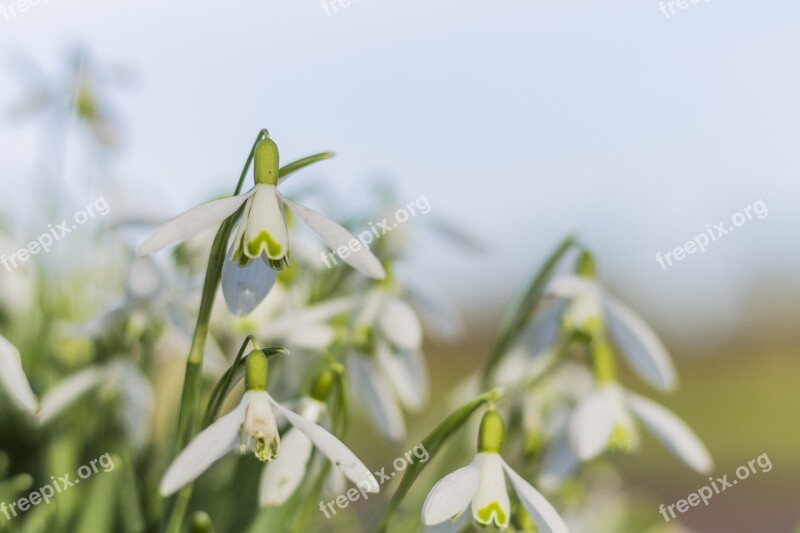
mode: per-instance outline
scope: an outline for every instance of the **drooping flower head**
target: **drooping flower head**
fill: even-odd
[[[266,132],[264,137],[254,146],[254,187],[245,193],[212,201],[192,209],[161,226],[141,245],[139,253],[143,255],[155,252],[169,245],[186,239],[213,225],[218,224],[235,213],[240,213],[228,250],[228,259],[223,268],[223,291],[230,310],[239,315],[249,314],[266,296],[276,279],[275,270],[281,270],[289,264],[290,245],[284,210],[288,208],[315,232],[326,245],[335,250],[356,240],[346,229],[319,213],[284,197],[277,189],[281,176],[278,147]],[[361,273],[376,279],[384,279],[385,272],[380,262],[366,246],[361,246],[341,259]]]
[[[422,511],[422,520],[425,527],[448,523],[462,529],[468,521],[467,507],[471,507],[472,522],[481,527],[492,526],[506,530],[511,524],[511,502],[506,484],[506,477],[510,481],[517,499],[540,532],[568,533],[567,527],[555,509],[534,487],[512,469],[500,456],[504,432],[502,417],[495,410],[488,410],[481,422],[478,440],[478,452],[472,463],[445,476],[432,488],[425,501]]]
[[[371,471],[337,438],[319,425],[279,404],[267,393],[268,373],[267,357],[259,350],[249,353],[246,362],[245,386],[246,391],[239,405],[198,434],[176,458],[168,469],[161,483],[161,492],[165,497],[172,494],[198,477],[215,462],[228,453],[237,449],[242,453],[251,452],[262,462],[270,462],[281,455],[281,440],[273,408],[295,428],[301,432],[351,480],[370,492],[378,492],[379,486]]]

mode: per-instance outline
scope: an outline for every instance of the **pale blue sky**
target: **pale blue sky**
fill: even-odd
[[[113,168],[142,195],[142,205],[168,215],[228,189],[257,130],[268,126],[287,159],[326,149],[337,150],[339,158],[293,179],[327,180],[345,201],[363,203],[365,186],[375,174],[393,176],[404,201],[426,194],[434,211],[460,221],[465,229],[493,241],[490,256],[478,257],[427,244],[420,252],[418,275],[429,277],[465,304],[491,294],[504,301],[562,234],[575,229],[596,249],[611,282],[666,331],[702,334],[733,323],[732,318],[753,296],[751,287],[786,278],[796,280],[786,293],[797,292],[800,152],[800,75],[796,66],[800,40],[800,5],[790,0],[755,2],[713,0],[692,5],[667,20],[655,0],[621,2],[359,0],[329,17],[318,1],[292,0],[257,2],[51,0],[8,20],[0,16],[0,57],[6,66],[15,48],[25,50],[52,73],[63,61],[65,46],[84,42],[101,62],[123,63],[138,74],[137,86],[115,93],[129,140]],[[0,183],[5,198],[20,196],[19,183],[35,164],[37,129],[10,125],[0,123]],[[664,272],[654,258],[760,199],[768,206],[769,214]],[[6,67],[0,87],[3,108],[20,95],[20,86]],[[157,191],[165,198],[156,206],[143,195]]]

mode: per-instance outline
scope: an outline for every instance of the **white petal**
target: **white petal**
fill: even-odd
[[[152,386],[140,369],[134,363],[127,359],[120,359],[112,363],[110,370],[116,374],[115,381],[122,399],[122,415],[129,439],[138,447],[145,445],[149,437],[150,420],[153,413],[154,399],[154,394]]]
[[[383,279],[387,276],[380,262],[369,249],[366,244],[360,242],[344,228],[321,214],[304,206],[291,201],[283,197],[284,203],[291,209],[293,213],[311,228],[331,250],[335,251],[342,246],[348,247],[350,242],[355,240],[359,244],[355,251],[349,249],[346,257],[336,256],[366,276],[376,279]]]
[[[215,200],[196,207],[172,219],[155,230],[139,248],[139,255],[146,255],[157,251],[171,244],[185,240],[222,221],[236,212],[253,193],[255,188],[247,193],[235,196]]]
[[[608,320],[608,327],[613,338],[619,346],[621,353],[637,373],[644,379],[657,388],[664,390],[673,390],[677,385],[677,377],[675,369],[665,347],[652,329],[631,309],[621,302],[609,296],[605,296],[605,304]]]
[[[684,421],[662,406],[644,397],[631,393],[627,393],[626,398],[630,409],[634,414],[662,444],[694,470],[700,473],[707,473],[713,469],[713,461],[706,447]]]
[[[406,431],[404,418],[395,397],[391,392],[391,386],[382,373],[378,371],[374,361],[364,356],[354,354],[348,357],[347,372],[361,408],[365,410],[371,420],[377,427],[380,433],[393,442],[400,442],[405,439]]]
[[[230,311],[237,316],[243,317],[249,315],[266,297],[277,280],[277,272],[260,259],[251,260],[249,264],[243,267],[231,260],[235,244],[230,247],[222,269],[221,284],[225,301]]]
[[[306,435],[321,452],[325,455],[352,481],[369,492],[375,493],[379,492],[378,482],[370,471],[351,450],[336,437],[320,426],[282,406],[270,397],[271,402],[289,421],[295,427]]]
[[[596,282],[590,279],[576,275],[563,275],[553,280],[549,288],[548,293],[554,296],[573,299],[584,295],[596,289]]]
[[[0,383],[8,394],[12,401],[27,412],[32,414],[37,410],[38,404],[36,397],[32,391],[21,364],[21,360],[19,352],[8,340],[0,335]]]
[[[428,378],[424,360],[419,350],[401,350],[395,353],[386,343],[380,342],[376,350],[376,357],[386,376],[391,376],[391,381],[394,389],[402,403],[409,409],[419,409],[427,403],[428,395]]]
[[[334,340],[336,336],[334,328],[327,325],[321,324],[319,325],[311,325],[298,328],[289,335],[286,339],[286,344],[296,349],[303,349],[316,352],[322,351],[330,345]]]
[[[588,460],[595,457],[605,450],[609,443],[613,428],[617,421],[616,417],[617,411],[614,394],[609,386],[605,386],[591,392],[581,400],[572,414],[569,424],[569,438],[571,446],[581,460]]]
[[[468,531],[471,520],[471,513],[462,512],[453,520],[447,520],[431,526],[423,526],[423,533],[464,533]]]
[[[462,335],[465,329],[465,325],[457,309],[445,294],[432,283],[423,285],[417,280],[406,280],[406,290],[410,298],[410,302],[421,320],[425,332],[441,340],[452,340]]]
[[[53,387],[43,396],[40,409],[37,415],[37,421],[41,424],[45,424],[71,404],[81,396],[107,379],[107,373],[97,367],[89,367],[66,378]]]
[[[565,480],[572,476],[579,466],[580,461],[567,440],[565,435],[550,444],[546,450],[541,462],[538,474],[538,482],[541,487],[546,490],[551,491],[558,489]]]
[[[267,321],[259,330],[259,337],[271,340],[280,340],[304,331],[308,328],[316,328],[336,316],[352,310],[357,303],[356,299],[349,297],[343,297],[330,300],[294,311],[287,312],[279,318]],[[318,330],[315,334],[319,335],[323,332]],[[321,342],[321,338],[316,340]]]
[[[246,402],[242,402],[234,410],[220,418],[196,436],[188,445],[175,459],[169,467],[162,480],[160,487],[161,496],[169,496],[198,477],[216,461],[235,448],[247,405]]]
[[[277,458],[265,466],[262,474],[260,486],[260,502],[262,506],[280,506],[288,500],[303,480],[313,449],[312,443],[306,435],[296,428],[290,428],[281,439],[281,450]]]
[[[422,520],[424,525],[431,526],[450,520],[459,515],[463,514],[478,491],[480,476],[480,468],[477,459],[472,463],[449,474],[437,482],[428,494],[422,508]]]
[[[559,514],[546,498],[507,464],[503,460],[503,466],[521,503],[541,533],[569,533],[568,528]]]
[[[245,219],[244,244],[244,253],[251,258],[260,258],[263,252],[269,258],[275,260],[281,259],[287,254],[289,241],[286,224],[277,190],[274,186],[261,184],[256,186],[256,190]]]
[[[505,482],[504,463],[498,453],[479,453],[476,458],[480,467],[480,478],[478,491],[472,500],[472,512],[473,518],[477,523],[485,525],[495,525],[501,529],[506,527],[510,520],[510,502]]]
[[[378,317],[378,322],[382,330],[390,341],[394,344],[402,348],[411,350],[420,348],[422,341],[422,330],[421,325],[417,316],[411,307],[405,302],[393,297],[386,300]]]

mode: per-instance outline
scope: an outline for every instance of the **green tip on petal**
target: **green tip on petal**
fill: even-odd
[[[585,250],[580,253],[577,264],[577,272],[581,277],[593,279],[596,278],[596,263],[592,254],[588,251]]]
[[[478,440],[478,453],[499,453],[502,446],[504,435],[504,424],[501,416],[494,409],[490,409],[484,415],[481,421]]]
[[[268,137],[257,143],[255,148],[254,165],[255,180],[256,184],[262,184],[277,185],[279,174],[279,152],[276,143]]]
[[[494,519],[494,523],[499,527],[503,527],[507,524],[508,518],[498,502],[491,502],[490,504],[476,511],[477,517],[481,524],[489,525]]]
[[[283,254],[283,247],[278,243],[266,232],[263,231],[258,234],[258,236],[247,243],[247,249],[249,257],[254,258],[260,257],[262,249],[266,249],[269,258],[280,258]]]
[[[246,363],[245,385],[247,391],[266,391],[268,382],[268,361],[266,355],[260,351],[253,351],[247,356]]]
[[[321,402],[325,401],[331,392],[334,382],[334,373],[330,370],[326,370],[317,377],[312,386],[311,393],[312,398]]]

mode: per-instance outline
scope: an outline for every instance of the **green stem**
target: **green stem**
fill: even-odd
[[[510,347],[524,329],[528,321],[540,302],[542,295],[554,272],[556,267],[565,254],[575,243],[575,235],[568,235],[549,256],[527,288],[509,307],[504,315],[498,328],[497,338],[490,359],[483,372],[483,383],[485,387],[499,363],[508,352]]]
[[[178,421],[178,427],[173,457],[177,455],[196,432],[200,398],[200,388],[202,375],[202,365],[209,327],[209,322],[222,272],[223,264],[226,258],[226,247],[239,211],[223,222],[218,231],[211,249],[197,321],[187,362]],[[170,533],[177,533],[180,529],[192,491],[192,484],[189,484],[179,492],[167,513],[169,517],[162,523],[162,529]],[[249,168],[252,163],[256,144],[265,136],[267,130],[261,130],[258,135],[249,154],[233,195],[240,193]]]

